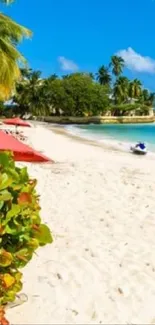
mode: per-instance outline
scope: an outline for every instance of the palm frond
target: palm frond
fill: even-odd
[[[29,38],[32,36],[32,32],[28,29],[21,25],[15,22],[9,17],[0,13],[0,37],[8,38],[12,43],[16,43],[16,44],[22,41],[24,37],[25,38]]]
[[[8,5],[14,2],[16,0],[0,0],[0,2],[5,4]]]
[[[9,17],[0,13],[0,100],[3,94],[6,99],[14,88],[15,83],[20,77],[20,71],[19,66],[22,64],[26,65],[26,60],[21,53],[17,50],[16,45],[21,42],[24,37],[29,38],[32,34],[30,30],[22,26],[15,22]],[[5,4],[10,3],[10,1],[3,1]]]

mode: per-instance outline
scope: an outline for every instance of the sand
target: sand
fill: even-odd
[[[24,283],[23,292],[28,295],[28,302],[19,307],[9,309],[7,315],[12,324],[136,324],[155,324],[155,194],[155,158],[151,156],[139,157],[129,154],[110,150],[100,147],[65,136],[63,130],[60,135],[40,126],[24,130],[29,137],[28,142],[37,149],[54,159],[57,163],[50,165],[38,165],[28,164],[29,173],[38,179],[38,190],[41,195],[42,217],[52,230],[54,238],[54,243],[38,250],[37,254],[24,270]]]

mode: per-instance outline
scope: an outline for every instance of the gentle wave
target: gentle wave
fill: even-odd
[[[129,139],[122,140],[114,138],[115,136],[116,135],[112,136],[105,134],[98,133],[98,134],[91,132],[87,129],[87,126],[81,128],[79,125],[66,125],[65,128],[69,133],[75,136],[77,136],[81,138],[97,142],[103,144],[108,147],[118,150],[122,151],[129,152],[130,150],[131,145],[135,144],[135,142]],[[152,146],[152,149],[149,142],[145,141],[146,144],[149,149],[150,149],[149,154],[150,156],[150,154],[154,156],[155,154],[155,150]]]

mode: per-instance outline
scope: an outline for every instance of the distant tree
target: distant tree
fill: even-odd
[[[145,105],[154,107],[152,106],[155,106],[155,93],[152,92],[151,94],[147,89],[143,89],[139,98],[139,103]]]
[[[99,114],[107,108],[109,103],[109,99],[107,93],[107,88],[101,86],[92,81],[89,75],[76,73],[68,76],[68,77],[61,80],[56,80],[51,83],[51,102],[53,106],[56,110],[56,114],[58,114],[58,111],[62,110],[64,115],[69,116],[83,116],[86,114],[90,115]]]
[[[143,100],[146,101],[148,101],[150,97],[150,93],[149,93],[148,89],[143,89],[142,92],[141,96],[142,95],[143,96]]]
[[[115,101],[116,104],[125,103],[127,101],[129,93],[129,79],[126,77],[119,77],[116,81],[114,85],[113,92],[113,94]]]
[[[151,105],[154,106],[155,106],[155,93],[153,92],[151,93],[150,94],[149,100]]]
[[[132,98],[139,98],[142,93],[142,88],[141,88],[142,86],[141,81],[137,79],[134,79],[134,80],[130,82],[129,87],[129,96]]]
[[[55,74],[43,79],[41,77],[41,72],[30,69],[22,69],[21,71],[22,77],[16,85],[16,92],[13,99],[17,106],[12,108],[21,115],[25,114],[25,112],[29,112],[35,115],[54,115],[58,116],[62,114],[65,116],[85,116],[104,115],[108,110],[113,115],[121,116],[137,108],[138,106],[138,113],[145,114],[148,112],[150,106],[153,106],[155,94],[151,94],[145,89],[143,89],[140,81],[136,79],[130,82],[130,81],[127,77],[121,76],[117,77],[115,83],[111,86],[111,76],[107,67],[101,66],[97,74],[98,83],[93,79],[93,75],[90,73],[79,72],[66,75],[60,78]],[[135,104],[129,103],[129,97],[137,99]]]
[[[144,98],[143,96],[144,100],[143,102],[146,106],[147,105],[151,107],[154,107],[155,105],[155,93],[151,92],[153,93],[149,93],[148,96],[149,97],[146,97],[146,93],[143,94]]]
[[[119,77],[121,74],[123,70],[125,63],[123,58],[119,56],[115,55],[111,57],[110,67],[112,67],[112,73],[115,75],[113,76]]]
[[[130,116],[131,113],[137,114],[138,116],[145,115],[149,115],[149,106],[148,106],[144,104],[140,105],[139,104],[137,101],[136,103],[130,104],[119,104],[111,105],[110,109],[112,117],[113,116]]]
[[[57,74],[53,74],[51,75],[46,79],[49,81],[53,81],[57,79],[58,79],[58,75]]]
[[[99,68],[99,69],[96,75],[97,77],[98,82],[102,85],[106,85],[110,86],[111,81],[111,77],[109,71],[109,69],[103,65]]]
[[[24,76],[28,75],[26,81],[25,78],[21,81],[17,83],[16,88],[16,92],[13,99],[16,104],[18,104],[17,108],[15,109],[22,115],[26,113],[24,112],[30,112],[35,115],[41,115],[41,110],[45,115],[45,107],[49,113],[47,99],[45,96],[43,85],[43,82],[41,78],[41,72],[39,71],[35,71],[29,70],[25,75],[25,70],[24,72]]]
[[[67,75],[63,75],[62,78],[63,79],[65,79],[69,77],[69,74],[65,74]]]
[[[53,107],[55,111],[55,113],[58,117],[60,115],[60,111],[64,109],[63,108],[67,100],[67,99],[64,87],[63,86],[63,79],[55,79],[46,86],[45,87],[45,91],[47,95],[49,103],[49,105]]]
[[[14,2],[16,0],[0,0],[0,2],[5,4],[8,5]]]
[[[88,73],[88,74],[93,81],[95,78],[94,74],[92,72]]]
[[[27,68],[20,68],[21,78],[21,79],[26,80],[26,79],[30,79],[32,73],[32,69],[25,67]]]

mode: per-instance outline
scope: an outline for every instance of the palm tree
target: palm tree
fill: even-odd
[[[132,98],[139,98],[142,92],[142,88],[141,87],[142,85],[140,80],[136,79],[134,79],[134,80],[130,82],[129,89],[129,96]]]
[[[22,67],[24,68],[20,68],[21,81],[22,80],[27,80],[31,78],[32,71],[33,70],[27,67]]]
[[[29,112],[36,115],[45,115],[49,114],[50,106],[49,101],[50,103],[50,84],[48,80],[49,79],[43,80],[41,77],[41,72],[39,71],[32,71],[30,68],[28,71],[28,78],[21,79],[16,85],[16,91],[15,95],[13,99],[16,104],[18,105],[17,108],[19,113],[24,114],[27,112]],[[25,69],[24,71],[24,76],[25,74]]]
[[[143,101],[141,100],[142,103],[148,106],[155,106],[155,93],[151,92],[153,93],[148,93],[150,92],[146,89],[144,89],[142,93],[142,97]]]
[[[125,63],[123,58],[119,56],[115,55],[111,57],[111,60],[110,67],[112,67],[112,73],[117,77],[119,77],[121,74],[123,70]]]
[[[103,65],[99,68],[97,75],[96,73],[97,77],[97,79],[101,85],[106,85],[110,86],[111,81],[111,77],[109,71],[109,69]]]
[[[154,93],[150,93],[149,100],[152,105],[155,105],[155,93],[153,92]]]
[[[145,101],[149,100],[150,96],[150,94],[148,90],[149,89],[144,89],[142,90],[142,94],[144,101]]]
[[[62,79],[66,79],[70,77],[69,76],[68,74],[65,75],[64,76],[63,74]]]
[[[9,5],[16,0],[0,0],[0,2],[5,3],[3,4]]]
[[[49,81],[53,81],[57,79],[58,77],[58,75],[54,73],[55,74],[50,75],[47,80]]]
[[[94,75],[91,71],[89,74],[88,72],[89,77],[93,80],[95,79]]]
[[[29,79],[29,86],[31,87],[35,87],[39,86],[42,82],[41,75],[41,71],[37,70],[38,71],[32,71]]]
[[[20,78],[20,73],[19,64],[25,64],[26,61],[20,52],[17,50],[16,45],[25,37],[30,37],[31,33],[28,29],[18,24],[11,19],[7,16],[0,13],[0,97],[4,98],[4,99],[8,98],[11,93],[16,81]],[[0,0],[1,3],[9,4],[14,1],[8,0]]]
[[[129,79],[126,77],[120,77],[118,78],[117,78],[116,82],[115,82],[113,90],[113,94],[115,99],[115,103],[117,104],[124,103],[126,102],[128,98],[129,88]]]
[[[0,0],[0,2],[5,4],[8,5],[14,2],[16,0]]]

